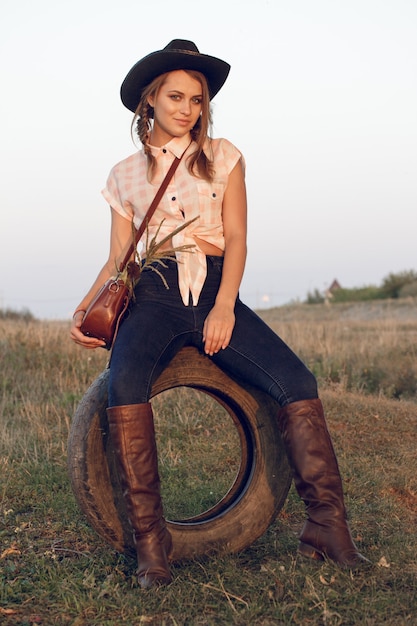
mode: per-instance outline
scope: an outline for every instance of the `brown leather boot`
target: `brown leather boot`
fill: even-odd
[[[138,562],[138,580],[141,587],[147,589],[159,585],[168,585],[172,580],[168,563],[168,556],[172,546],[171,536],[165,524],[160,493],[160,483],[152,407],[150,403],[112,407],[107,409],[110,435],[112,439],[117,460],[121,485],[126,504],[129,521],[132,527]]]
[[[322,560],[327,557],[342,567],[354,569],[371,563],[359,553],[353,542],[346,519],[346,515],[341,478],[330,435],[327,428],[321,400],[315,399],[294,402],[280,409],[278,415],[278,423],[285,445],[290,464],[293,468],[295,485],[298,493],[306,505],[307,519],[300,535],[299,552],[305,556]]]

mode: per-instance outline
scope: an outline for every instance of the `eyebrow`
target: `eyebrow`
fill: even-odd
[[[185,94],[179,90],[175,89],[172,89],[168,90],[168,93],[174,93],[185,96]],[[197,93],[199,94],[195,94],[191,97],[202,97],[202,93]]]

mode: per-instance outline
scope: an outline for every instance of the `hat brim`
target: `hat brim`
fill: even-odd
[[[225,82],[230,70],[230,65],[224,61],[212,56],[186,51],[171,51],[161,50],[148,55],[136,63],[128,73],[121,86],[120,93],[122,102],[130,111],[135,112],[138,105],[144,88],[151,83],[153,79],[164,73],[177,70],[190,70],[199,71],[206,77],[210,96],[210,100],[217,94]]]

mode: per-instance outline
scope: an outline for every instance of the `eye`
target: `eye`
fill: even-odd
[[[202,97],[194,97],[193,99],[193,103],[199,105],[203,104],[202,103]]]
[[[172,94],[171,93],[170,98],[175,101],[179,101],[180,100],[180,96],[177,94]]]

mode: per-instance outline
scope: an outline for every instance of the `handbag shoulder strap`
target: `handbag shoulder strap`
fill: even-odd
[[[130,245],[124,258],[119,267],[119,271],[123,271],[123,270],[129,262],[132,255],[144,231],[147,224],[150,220],[156,209],[160,201],[183,156],[183,155],[179,158],[175,157],[151,204],[148,209],[146,214],[135,234],[134,241]]]

